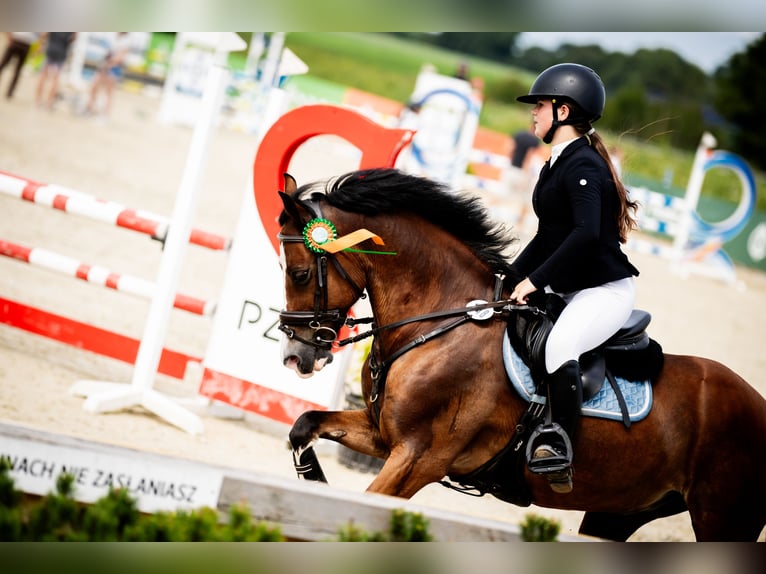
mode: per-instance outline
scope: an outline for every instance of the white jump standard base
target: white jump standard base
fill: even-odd
[[[205,429],[201,419],[195,414],[178,404],[172,399],[153,389],[139,389],[131,385],[104,381],[86,380],[76,382],[70,390],[71,394],[88,397],[82,406],[85,411],[96,414],[123,410],[136,406],[142,407],[168,422],[193,435],[201,434]]]

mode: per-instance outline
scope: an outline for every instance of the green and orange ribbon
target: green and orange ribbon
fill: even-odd
[[[337,236],[337,231],[334,225],[328,220],[321,218],[316,218],[311,220],[304,226],[303,235],[305,245],[312,251],[320,254],[326,250],[321,246],[328,242],[335,240]]]
[[[312,251],[319,253],[323,252],[334,253],[342,251],[371,254],[396,255],[396,252],[353,249],[352,247],[370,238],[376,245],[384,245],[383,240],[377,235],[366,229],[359,229],[342,237],[337,237],[337,230],[331,222],[322,218],[315,218],[307,223],[303,230],[304,244]]]

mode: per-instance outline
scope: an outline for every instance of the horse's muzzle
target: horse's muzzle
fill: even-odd
[[[285,326],[280,326],[287,336],[282,341],[282,359],[285,366],[295,371],[300,377],[305,378],[312,376],[314,372],[322,370],[324,366],[332,362],[333,358],[332,348],[336,335],[334,329],[320,328],[311,335],[301,336],[297,331]]]

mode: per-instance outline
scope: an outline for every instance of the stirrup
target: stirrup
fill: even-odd
[[[547,479],[552,490],[558,493],[568,493],[573,490],[572,447],[568,434],[556,423],[538,426],[528,440],[527,449],[527,465],[530,472],[543,476]],[[546,435],[553,435],[562,444],[557,447],[545,442],[533,447],[534,442],[545,441]]]
[[[570,493],[573,489],[573,482],[572,478],[573,472],[571,461],[568,457],[560,455],[556,450],[548,445],[541,445],[535,451],[533,456],[528,465],[530,472],[543,476],[547,479],[552,490],[558,493]]]
[[[532,433],[527,442],[526,453],[527,465],[532,472],[541,473],[562,471],[571,466],[573,449],[569,436],[558,423],[539,425]],[[555,439],[552,443],[551,438]]]
[[[528,463],[529,470],[537,474],[542,474],[557,473],[569,469],[572,464],[571,458],[565,454],[561,454],[557,449],[549,445],[545,444],[537,447],[534,452]]]

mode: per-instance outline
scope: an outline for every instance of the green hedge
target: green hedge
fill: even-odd
[[[56,491],[36,500],[26,500],[22,493],[16,489],[5,462],[0,460],[0,541],[67,541],[82,542],[89,541],[112,542],[120,541],[143,542],[167,541],[172,542],[215,541],[285,541],[279,527],[253,521],[249,509],[244,505],[230,508],[228,523],[222,525],[217,511],[207,507],[190,511],[164,512],[149,515],[140,513],[135,500],[123,489],[114,489],[91,505],[81,504],[74,499],[74,476],[67,474],[59,475],[56,484]]]
[[[74,498],[74,476],[62,473],[57,479],[56,491],[40,498],[31,499],[15,488],[8,462],[0,457],[0,542],[52,542],[59,541],[82,542],[240,542],[278,542],[287,540],[278,526],[254,520],[246,504],[230,507],[227,522],[222,524],[218,510],[207,507],[189,511],[163,512],[145,515],[138,510],[136,502],[125,489],[110,489],[109,493],[90,505],[79,503]],[[399,509],[392,511],[388,532],[367,532],[351,522],[340,528],[334,542],[423,542],[435,540],[429,532],[429,521],[421,514]],[[560,523],[529,514],[521,527],[521,538],[525,541],[555,541],[560,530]]]
[[[247,541],[252,542],[287,541],[279,527],[263,522],[254,521],[249,508],[243,504],[229,508],[227,523],[222,523],[218,511],[208,507],[188,511],[164,512],[145,514],[139,512],[136,502],[125,489],[114,489],[91,505],[81,504],[74,499],[74,476],[62,473],[57,479],[55,492],[34,500],[27,498],[15,486],[6,460],[0,458],[0,542],[74,541],[128,542],[228,542]],[[336,541],[429,541],[433,539],[428,531],[429,523],[421,514],[395,510],[392,514],[389,531],[369,533],[351,523],[339,529]]]

